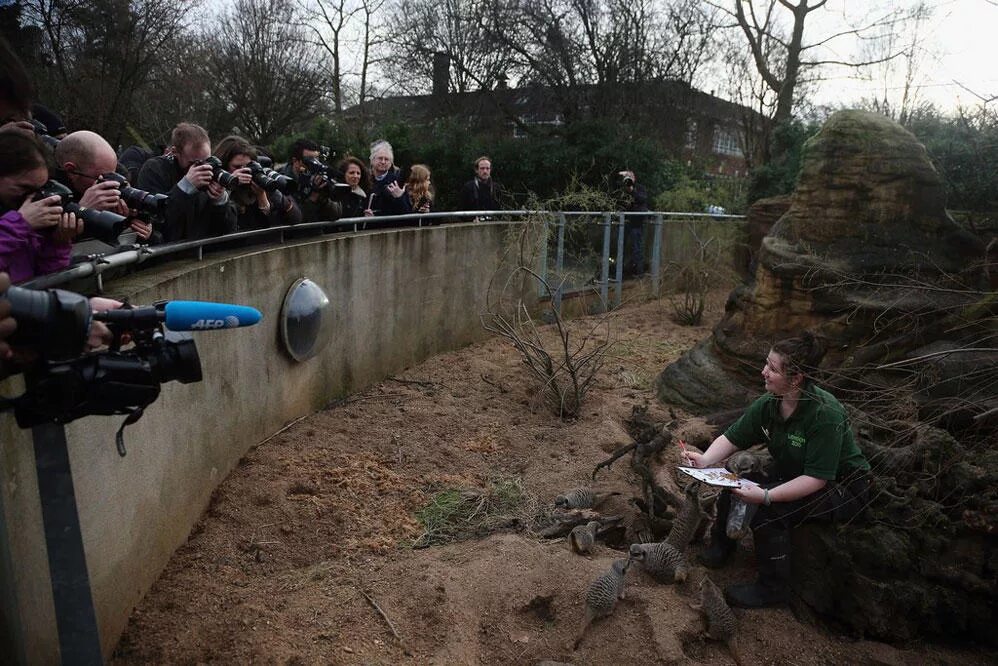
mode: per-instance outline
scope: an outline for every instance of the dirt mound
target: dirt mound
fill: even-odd
[[[449,664],[527,664],[550,660],[576,664],[637,663],[732,663],[724,645],[703,639],[700,619],[690,607],[690,584],[665,586],[654,582],[635,565],[628,573],[627,595],[612,616],[593,625],[577,652],[571,648],[583,618],[585,588],[621,554],[600,542],[589,558],[572,554],[564,540],[544,541],[532,535],[520,519],[490,525],[488,536],[461,535],[464,540],[415,549],[428,528],[416,518],[443,492],[486,492],[500,480],[515,479],[526,509],[547,507],[558,493],[587,482],[594,465],[628,438],[622,425],[635,405],[645,405],[662,423],[671,417],[652,395],[654,373],[706,335],[721,311],[721,294],[712,300],[711,320],[696,328],[680,328],[669,322],[666,302],[648,302],[623,308],[618,324],[619,345],[578,420],[560,423],[541,405],[517,355],[497,340],[440,356],[299,422],[252,450],[218,490],[206,515],[132,616],[112,663]],[[751,662],[813,664],[834,662],[919,663],[987,663],[986,654],[921,645],[911,651],[840,637],[780,609],[740,614],[742,658]],[[639,485],[624,459],[599,474],[600,487],[624,493],[608,501],[605,513],[626,510]],[[716,579],[720,585],[751,575],[751,555],[744,551]],[[679,434],[700,445],[708,440],[710,428],[681,414]]]

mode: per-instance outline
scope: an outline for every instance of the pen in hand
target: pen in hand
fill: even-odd
[[[681,449],[683,457],[684,457],[689,465],[696,467],[689,455],[689,453],[686,447],[686,443],[683,439],[679,439],[678,444]]]

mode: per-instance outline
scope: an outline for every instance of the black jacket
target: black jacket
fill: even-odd
[[[463,186],[460,199],[461,203],[460,210],[500,210],[501,188],[494,180],[481,181],[476,177],[469,181]]]
[[[405,195],[396,198],[387,192],[388,185],[395,182],[399,182],[399,175],[397,170],[391,168],[380,181],[374,177],[371,192],[371,208],[376,216],[387,216],[413,213],[410,198]]]
[[[237,213],[233,203],[216,204],[204,190],[188,194],[177,185],[185,174],[181,172],[173,156],[159,156],[147,160],[140,170],[137,187],[150,192],[169,195],[164,216],[163,241],[169,242],[200,239],[232,233],[237,230]]]
[[[237,203],[235,204],[238,215],[237,224],[239,231],[244,231],[268,228],[274,226],[294,225],[303,221],[302,211],[292,197],[283,195],[279,190],[267,194],[271,205],[269,213],[265,215],[253,201],[244,207]]]

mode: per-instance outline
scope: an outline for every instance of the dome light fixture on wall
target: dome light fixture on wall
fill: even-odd
[[[330,340],[332,329],[332,312],[329,298],[319,285],[307,278],[299,278],[289,289],[285,296],[281,311],[280,322],[281,339],[285,349],[295,361],[302,362],[314,357],[324,349]]]

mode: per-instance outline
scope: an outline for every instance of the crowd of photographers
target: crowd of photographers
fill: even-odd
[[[152,244],[194,240],[274,226],[348,218],[428,213],[434,208],[434,194],[429,166],[414,164],[403,181],[389,142],[378,139],[371,146],[370,169],[363,160],[349,155],[337,165],[329,165],[324,147],[304,138],[295,142],[289,161],[277,172],[266,152],[238,136],[227,136],[213,146],[207,132],[197,124],[182,122],[172,129],[169,144],[161,155],[147,156],[136,146],[122,152],[121,159],[102,136],[84,129],[54,138],[42,124],[29,118],[7,118],[0,134],[0,270],[6,270],[15,283],[64,268],[70,263],[71,243],[92,238],[114,246],[123,232],[134,232],[134,242]],[[484,194],[468,203],[473,211],[498,208],[498,188],[490,179],[491,161],[484,157],[476,160],[477,176],[466,186]],[[483,180],[481,164],[489,165]]]

